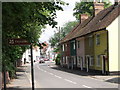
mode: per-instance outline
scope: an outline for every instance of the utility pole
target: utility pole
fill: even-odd
[[[31,76],[32,82],[32,90],[34,90],[34,74],[33,61],[33,55],[32,44],[30,45],[31,53],[31,74],[32,78]]]

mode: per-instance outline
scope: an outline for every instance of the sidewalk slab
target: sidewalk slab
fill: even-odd
[[[10,84],[7,84],[7,88],[11,90],[12,88],[14,88],[13,90],[15,90],[15,89],[20,89],[21,88],[23,90],[24,88],[29,88],[30,89],[31,88],[31,84],[26,74],[25,73],[26,66],[25,65],[18,67],[18,71],[16,72],[17,78],[11,80]],[[11,88],[11,89],[10,89]]]

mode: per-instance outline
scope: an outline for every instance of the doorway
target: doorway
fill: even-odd
[[[90,56],[88,54],[86,57],[86,60],[87,72],[89,72],[89,68]]]
[[[102,74],[106,74],[106,61],[105,63],[106,57],[105,59],[106,56],[105,55],[101,55],[102,57]]]

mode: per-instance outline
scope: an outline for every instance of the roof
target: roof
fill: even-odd
[[[78,37],[85,35],[89,33],[103,29],[109,26],[120,14],[120,5],[115,6],[113,5],[111,6],[110,7],[103,10],[99,13],[93,18],[91,17],[86,20],[82,23],[77,26],[77,28],[76,28],[65,37],[61,42],[61,43],[65,42],[69,40],[71,40]]]
[[[82,28],[86,26],[92,18],[93,17],[90,17],[84,21],[82,22],[84,23],[80,23],[75,26],[71,31],[71,32],[66,35],[65,38],[62,39],[61,42],[62,43],[67,41],[71,39],[72,39],[72,38],[75,34],[77,32]]]

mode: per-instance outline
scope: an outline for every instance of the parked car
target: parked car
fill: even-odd
[[[48,58],[44,58],[44,61],[49,61],[49,59]]]
[[[45,63],[44,59],[40,59],[39,63]]]

